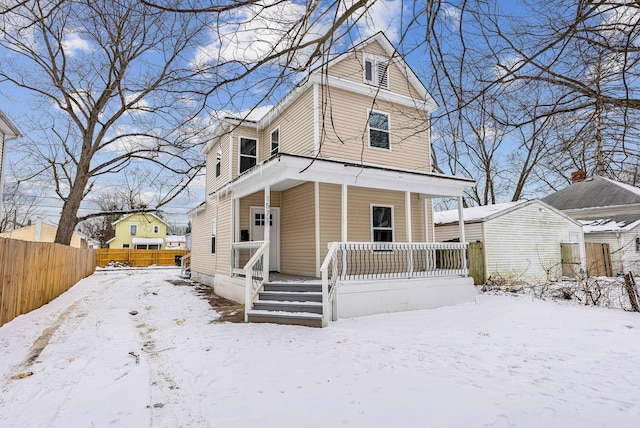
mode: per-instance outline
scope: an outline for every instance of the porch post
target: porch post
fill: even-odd
[[[465,245],[466,241],[464,226],[464,221],[463,200],[462,196],[458,196],[458,207],[459,225],[460,243]],[[467,265],[466,248],[462,248],[462,269],[465,270],[467,269]]]
[[[411,220],[412,216],[411,209],[411,192],[407,191],[405,193],[405,210],[406,232],[406,242],[411,244],[412,240],[412,225]],[[407,252],[407,264],[408,272],[411,273],[413,272],[413,250],[409,248]]]
[[[406,242],[411,243],[412,241],[412,224],[411,219],[412,221],[411,204],[411,192],[405,192],[405,209],[406,231]]]
[[[347,216],[347,207],[348,203],[347,192],[347,185],[342,183],[342,188],[341,215],[341,242],[347,242],[348,237],[347,224],[348,217]],[[347,270],[347,252],[345,247],[342,252],[342,276],[345,277]]]
[[[265,282],[269,280],[269,270],[270,241],[270,185],[266,185],[264,189],[264,213],[265,217],[264,222],[264,240],[267,244],[263,258],[263,278]]]
[[[347,185],[342,183],[341,204],[341,242],[347,242],[348,237],[347,232],[347,201],[348,203],[347,194]]]

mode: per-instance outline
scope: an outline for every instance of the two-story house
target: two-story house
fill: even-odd
[[[125,216],[112,223],[116,235],[111,240],[107,241],[110,249],[141,249],[160,250],[165,249],[165,238],[167,234],[167,223],[162,219],[151,213],[134,213]]]
[[[306,79],[261,117],[226,117],[204,149],[207,164],[206,201],[190,212],[193,232],[191,269],[193,278],[213,286],[217,294],[246,304],[248,320],[267,321],[277,318],[271,311],[303,313],[307,320],[321,317],[325,326],[329,317],[344,317],[445,305],[476,299],[466,268],[464,238],[461,244],[434,244],[431,197],[461,197],[465,188],[475,185],[473,180],[432,173],[430,162],[430,114],[437,106],[428,92],[382,32],[377,34],[311,72]],[[294,283],[272,284],[274,276],[307,280],[306,288]]]

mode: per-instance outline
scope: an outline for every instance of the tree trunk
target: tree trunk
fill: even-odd
[[[78,218],[77,214],[85,192],[88,181],[88,171],[80,171],[81,164],[79,164],[77,175],[69,194],[63,205],[56,235],[54,242],[65,245],[70,245],[71,240],[75,229],[78,223]]]

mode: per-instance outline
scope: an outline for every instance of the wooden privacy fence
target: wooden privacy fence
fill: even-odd
[[[95,269],[95,257],[94,250],[79,249],[53,243],[33,242],[11,239],[0,238],[0,326],[23,314],[38,308],[54,299],[70,288],[80,280],[92,274]]]
[[[164,266],[179,266],[178,258],[187,254],[189,250],[158,250],[126,249],[98,249],[96,252],[96,264],[100,267],[104,267],[108,265],[112,262],[119,263],[133,267],[145,267],[153,265]]]

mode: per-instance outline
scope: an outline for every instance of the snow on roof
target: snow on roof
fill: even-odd
[[[584,233],[611,232],[618,232],[630,230],[640,224],[640,219],[632,222],[620,221],[616,221],[615,219],[605,218],[602,219],[580,220],[578,221],[583,225],[583,229]]]
[[[166,241],[169,242],[186,242],[186,239],[184,235],[167,235],[166,237]]]
[[[151,245],[160,245],[164,242],[162,238],[151,238],[135,237],[137,238],[132,238],[131,242],[134,244]]]
[[[529,201],[518,201],[514,202],[510,202],[491,205],[481,206],[467,208],[463,209],[465,222],[482,220],[499,213],[513,208]],[[458,209],[444,211],[434,212],[434,222],[437,224],[444,224],[458,222]]]
[[[257,107],[248,109],[238,113],[227,113],[224,118],[230,119],[234,119],[246,121],[252,121],[257,122],[265,116],[273,107],[273,105],[269,105],[265,106]]]

